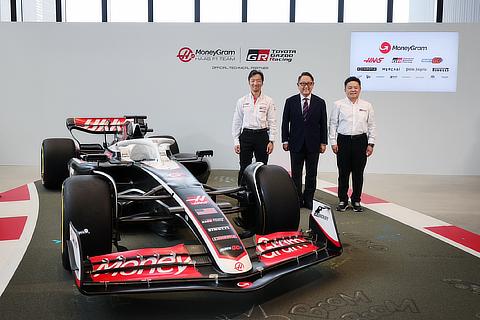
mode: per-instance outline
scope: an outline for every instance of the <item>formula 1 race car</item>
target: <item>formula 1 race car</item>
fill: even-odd
[[[168,136],[145,136],[149,130],[144,116],[126,116],[119,118],[69,118],[66,125],[74,139],[57,138],[44,140],[42,144],[42,181],[45,187],[53,189],[62,187],[62,262],[65,269],[73,271],[76,285],[83,294],[188,290],[248,291],[260,288],[284,275],[340,255],[342,250],[333,214],[327,205],[314,201],[314,208],[310,214],[308,229],[299,231],[300,210],[294,185],[287,171],[279,166],[254,163],[247,168],[238,187],[219,189],[206,184],[211,169],[205,157],[214,155],[212,150],[200,151],[195,154],[180,154],[175,138]],[[76,130],[105,136],[103,144],[81,144],[72,132]],[[234,224],[226,217],[232,214],[238,215]]]

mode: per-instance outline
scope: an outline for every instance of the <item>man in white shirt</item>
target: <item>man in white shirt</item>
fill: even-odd
[[[276,131],[276,126],[275,105],[273,99],[263,94],[261,89],[264,81],[264,76],[262,72],[257,70],[252,70],[248,76],[248,80],[250,88],[250,93],[240,98],[237,102],[233,117],[232,128],[232,134],[234,142],[234,149],[235,153],[239,154],[240,162],[240,169],[238,177],[238,184],[240,184],[243,172],[248,165],[252,163],[253,155],[257,162],[268,163],[268,156],[272,153],[274,146],[274,142]]]
[[[372,155],[376,137],[376,128],[374,116],[374,111],[372,105],[368,102],[359,98],[361,90],[361,81],[356,77],[348,77],[344,83],[346,98],[336,101],[330,118],[329,131],[329,137],[333,152],[337,155],[337,165],[339,173],[338,182],[338,192],[339,202],[337,207],[337,211],[345,211],[348,207],[348,198],[349,178],[352,173],[352,184],[353,192],[351,196],[351,203],[352,207],[355,212],[362,212],[363,209],[360,203],[363,184],[363,178],[364,170],[368,157]]]

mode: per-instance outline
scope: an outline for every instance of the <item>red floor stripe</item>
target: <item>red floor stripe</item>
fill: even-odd
[[[11,240],[18,240],[22,234],[27,220],[27,216],[17,216],[19,217],[14,217],[0,218],[0,241]]]
[[[362,193],[361,198],[361,202],[365,204],[373,204],[384,203],[388,203],[390,202],[385,200],[363,193]],[[336,187],[328,187],[330,188],[325,188],[325,189],[335,193],[338,193],[338,188]],[[348,192],[349,197],[350,197],[352,193],[352,189],[349,189]]]
[[[461,228],[454,226],[436,226],[434,227],[425,227],[425,229],[429,230],[435,233],[458,243],[464,246],[474,250],[480,253],[480,235],[471,232]]]
[[[0,202],[21,201],[31,200],[30,199],[30,195],[29,190],[27,185],[25,185],[0,193]]]

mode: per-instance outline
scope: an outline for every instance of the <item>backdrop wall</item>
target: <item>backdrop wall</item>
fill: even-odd
[[[480,71],[478,59],[480,26],[476,24],[230,24],[52,23],[1,23],[0,28],[2,47],[0,54],[0,103],[1,113],[0,165],[14,164],[27,165],[39,164],[41,140],[47,137],[68,137],[64,119],[75,116],[121,116],[125,114],[143,114],[149,116],[149,124],[158,134],[174,134],[184,152],[212,148],[216,152],[211,164],[215,168],[233,169],[239,167],[231,136],[231,121],[236,100],[248,92],[247,75],[251,67],[261,67],[265,74],[264,92],[276,101],[279,128],[285,99],[297,93],[296,78],[301,71],[310,71],[316,76],[314,93],[326,99],[329,113],[334,101],[344,97],[343,81],[349,74],[350,31],[459,31],[459,53],[457,93],[363,92],[362,97],[372,103],[376,112],[378,139],[374,154],[367,166],[367,172],[378,173],[479,175],[480,143],[480,109],[475,99]],[[249,49],[295,50],[291,61],[262,62],[245,60]],[[280,148],[280,133],[270,162],[289,167],[289,156]],[[329,146],[327,153],[320,158],[319,171],[336,171],[335,158]],[[185,47],[197,53],[197,60],[188,61],[188,50],[179,51]],[[208,50],[231,51],[214,57]]]

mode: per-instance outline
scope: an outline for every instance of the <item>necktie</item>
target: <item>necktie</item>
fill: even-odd
[[[303,101],[304,99],[303,110],[303,118],[305,122],[307,119],[308,112],[309,108],[308,102],[308,98],[304,98]]]

